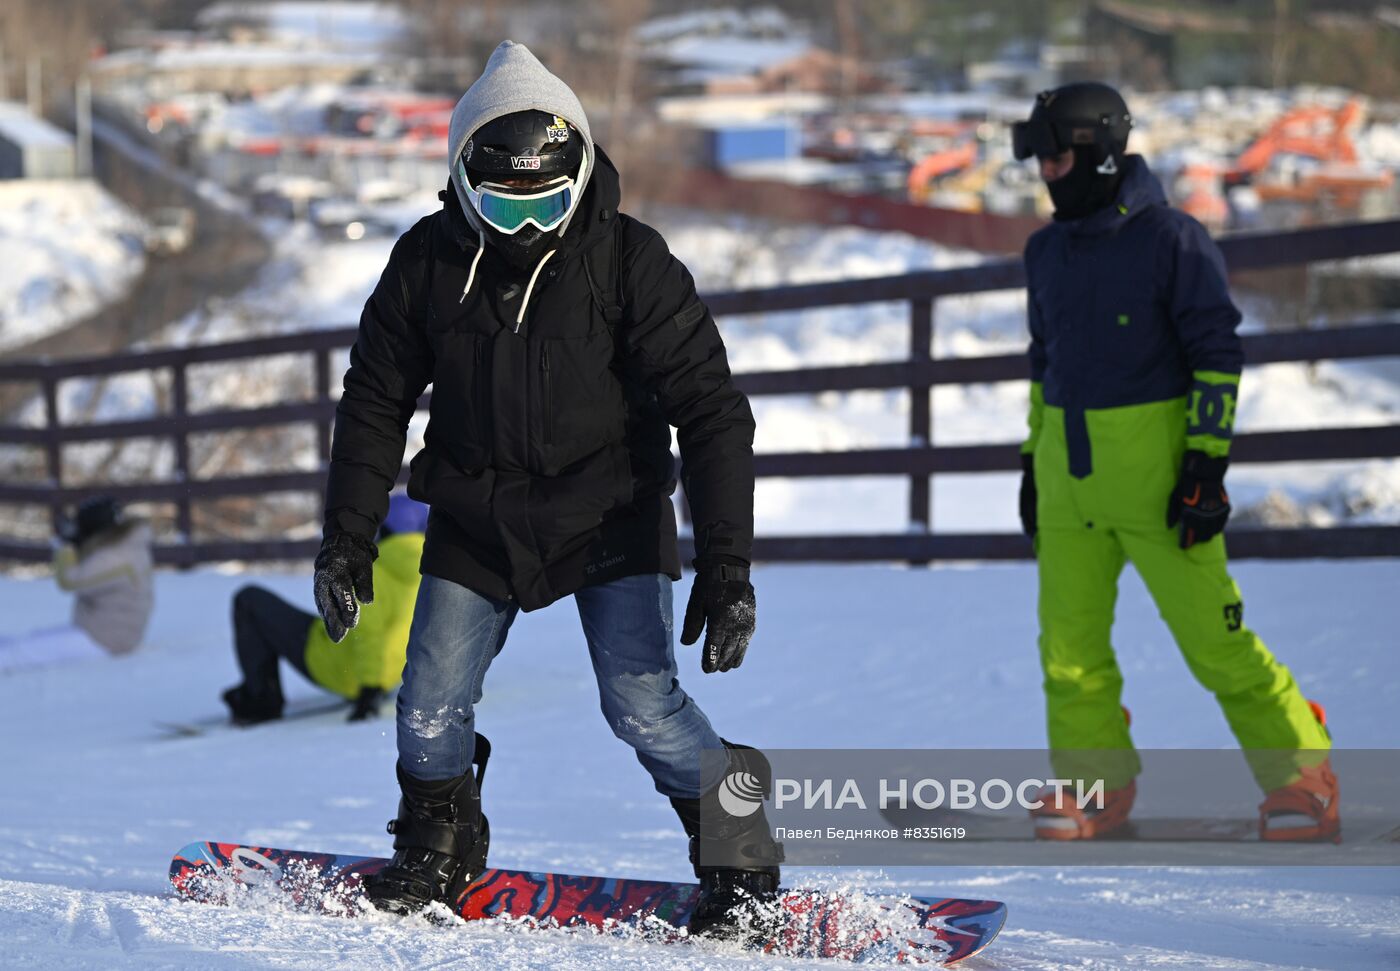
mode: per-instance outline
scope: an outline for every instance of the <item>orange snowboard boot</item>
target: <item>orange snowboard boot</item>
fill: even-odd
[[[1324,760],[1320,765],[1301,768],[1300,779],[1270,792],[1260,806],[1260,839],[1268,841],[1324,841],[1341,842],[1338,781],[1330,766],[1330,760]]]
[[[1136,787],[1134,781],[1122,788],[1106,792],[1102,809],[1092,806],[1081,809],[1071,792],[1065,792],[1063,798],[1056,799],[1057,791],[1049,787],[1042,790],[1037,796],[1045,805],[1031,811],[1036,838],[1051,840],[1097,839],[1126,825],[1135,799]]]
[[[1329,759],[1316,766],[1302,768],[1299,780],[1269,793],[1260,805],[1260,839],[1268,841],[1324,841],[1341,842],[1338,781],[1330,765]],[[1310,700],[1308,704],[1319,725],[1326,731],[1326,712],[1321,704]]]

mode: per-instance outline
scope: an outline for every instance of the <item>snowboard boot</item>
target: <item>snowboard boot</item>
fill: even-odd
[[[439,781],[418,780],[396,765],[396,771],[402,794],[397,817],[388,824],[387,831],[394,836],[394,855],[386,868],[364,879],[365,896],[375,908],[403,915],[419,912],[436,901],[452,906],[468,884],[485,869],[489,842],[489,826],[480,806],[480,785],[490,744],[477,735],[477,772]]]
[[[1060,791],[1050,787],[1041,790],[1036,796],[1044,805],[1030,811],[1037,839],[1056,840],[1083,840],[1099,838],[1117,831],[1126,825],[1135,799],[1136,789],[1135,780],[1124,787],[1105,792],[1102,808],[1092,805],[1080,809],[1072,791]]]
[[[244,727],[280,719],[283,713],[284,701],[279,688],[274,687],[270,690],[259,691],[245,682],[223,692],[221,697],[230,710],[230,720],[235,725]]]
[[[1341,828],[1339,810],[1339,784],[1327,758],[1319,764],[1301,768],[1299,780],[1269,792],[1260,806],[1260,839],[1267,841],[1322,841],[1341,842]],[[1308,701],[1309,707],[1318,723],[1328,735],[1325,708],[1315,701]]]
[[[670,799],[690,840],[690,858],[701,889],[688,926],[689,933],[735,941],[752,947],[771,939],[778,920],[776,905],[783,853],[781,845],[773,840],[760,800],[772,792],[771,766],[759,750],[725,741],[730,769],[722,783],[695,799]],[[752,807],[739,816],[729,811],[734,808]]]
[[[1320,765],[1301,768],[1298,780],[1270,792],[1259,806],[1260,815],[1259,834],[1261,841],[1322,841],[1341,842],[1338,781],[1330,766],[1330,760],[1324,760]]]

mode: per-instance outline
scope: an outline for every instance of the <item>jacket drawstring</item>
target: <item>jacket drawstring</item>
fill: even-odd
[[[545,254],[535,268],[528,283],[516,320],[515,333],[519,333],[533,288],[544,265],[553,255],[556,251],[552,249]]]
[[[459,299],[459,305],[464,301],[473,284],[478,264],[484,251],[484,235],[482,231],[478,230],[478,249],[470,265],[468,278],[461,295]]]

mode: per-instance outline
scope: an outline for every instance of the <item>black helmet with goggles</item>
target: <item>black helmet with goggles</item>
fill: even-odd
[[[1127,106],[1120,94],[1110,86],[1095,82],[1081,82],[1038,93],[1030,119],[1012,125],[1012,144],[1014,157],[1018,160],[1055,157],[1080,146],[1093,146],[1094,165],[1103,165],[1108,158],[1123,155],[1132,123]]]
[[[528,110],[502,116],[485,123],[470,136],[454,166],[454,173],[471,205],[487,229],[510,237],[529,226],[546,233],[560,226],[576,206],[587,156],[581,133],[561,117],[544,111]]]

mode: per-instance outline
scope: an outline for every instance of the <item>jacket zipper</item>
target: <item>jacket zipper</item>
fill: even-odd
[[[543,444],[551,446],[553,439],[553,422],[552,391],[548,348],[548,344],[542,343],[540,355],[543,390]]]

